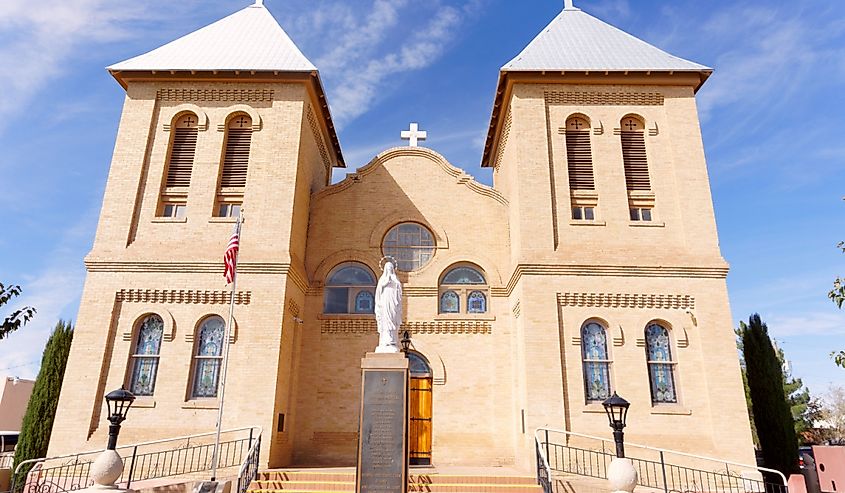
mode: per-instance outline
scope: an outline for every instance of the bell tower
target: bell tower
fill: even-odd
[[[727,264],[720,253],[695,97],[713,69],[669,54],[586,13],[566,0],[564,9],[517,56],[502,66],[481,165],[494,169],[494,186],[509,202],[511,279],[508,287],[511,306],[519,306],[521,314],[515,321],[518,340],[517,363],[522,376],[515,412],[523,412],[529,429],[548,423],[565,423],[573,429],[589,429],[593,424],[581,372],[583,331],[599,308],[612,310],[617,316],[596,323],[615,339],[617,358],[642,358],[647,318],[655,315],[645,304],[609,301],[619,299],[695,299],[695,308],[711,315],[706,325],[668,303],[665,317],[675,317],[682,330],[666,333],[675,338],[700,337],[696,357],[728,362],[730,376],[702,369],[711,401],[725,403],[741,432],[724,439],[737,441],[736,459],[753,464],[753,457],[746,457],[750,439],[732,333],[726,286]],[[615,381],[620,394],[641,395],[640,403],[649,403],[648,387],[626,387],[627,379]],[[711,389],[728,387],[729,401]],[[563,393],[549,394],[548,388],[565,389]],[[652,410],[660,407],[652,394]],[[719,416],[704,416],[717,422]]]
[[[218,333],[230,299],[222,273],[222,254],[238,214],[243,214],[236,307],[230,355],[227,397],[222,427],[258,426],[281,433],[295,421],[292,409],[295,307],[303,306],[305,242],[311,195],[329,184],[332,168],[345,166],[317,68],[298,49],[260,0],[255,4],[149,52],[107,67],[126,94],[94,246],[85,261],[88,272],[50,451],[53,456],[103,438],[102,396],[121,385],[138,395],[132,419],[156,423],[158,436],[177,436],[214,429],[221,353]],[[264,463],[283,464],[291,454],[289,441],[274,438],[263,452]],[[157,340],[139,356],[141,332]],[[149,440],[149,435],[133,437],[131,427],[122,440]],[[251,402],[250,409],[232,403]]]

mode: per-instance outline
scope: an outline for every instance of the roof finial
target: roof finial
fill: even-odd
[[[573,0],[564,0],[564,10],[576,10],[576,8],[573,3]]]
[[[264,1],[265,0],[255,0],[254,6],[263,7]]]

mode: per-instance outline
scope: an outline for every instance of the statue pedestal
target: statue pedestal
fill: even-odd
[[[403,353],[368,353],[362,360],[362,389],[360,415],[358,457],[356,475],[356,493],[406,493],[408,481],[408,360]]]

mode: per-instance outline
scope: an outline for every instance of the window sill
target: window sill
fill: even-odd
[[[679,405],[674,405],[670,404],[666,405],[661,405],[653,405],[651,409],[651,414],[658,415],[692,415],[692,411],[689,409]]]
[[[665,227],[665,222],[641,221],[630,221],[629,224],[630,227],[638,227],[657,228],[661,228]]]
[[[487,313],[481,314],[454,313],[456,314],[437,314],[433,320],[453,321],[457,320],[478,321],[478,320],[485,321],[495,321],[496,317]]]
[[[219,401],[215,398],[211,399],[203,399],[191,400],[183,403],[181,407],[184,409],[204,409],[215,410],[219,409]]]
[[[237,221],[237,217],[212,217],[207,221],[210,223],[234,223]]]
[[[141,397],[137,397],[133,403],[132,402],[132,407],[137,408],[156,408],[156,402],[152,396]]]
[[[591,403],[589,404],[585,404],[581,411],[583,413],[607,414],[601,403]]]
[[[606,226],[606,221],[586,220],[570,220],[570,226]]]
[[[151,221],[154,223],[187,223],[187,217],[156,217]]]

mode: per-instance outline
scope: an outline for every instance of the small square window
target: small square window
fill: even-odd
[[[652,221],[652,210],[649,208],[630,208],[630,217],[631,221]]]
[[[584,219],[589,220],[593,220],[595,219],[594,208],[592,207],[585,207],[584,210]]]
[[[573,207],[572,210],[572,219],[575,220],[579,220],[583,219],[583,211],[581,207]]]
[[[186,212],[186,204],[164,203],[162,211],[162,217],[181,218],[185,216]]]
[[[218,210],[218,217],[238,217],[240,213],[241,204],[231,203],[221,203]]]

